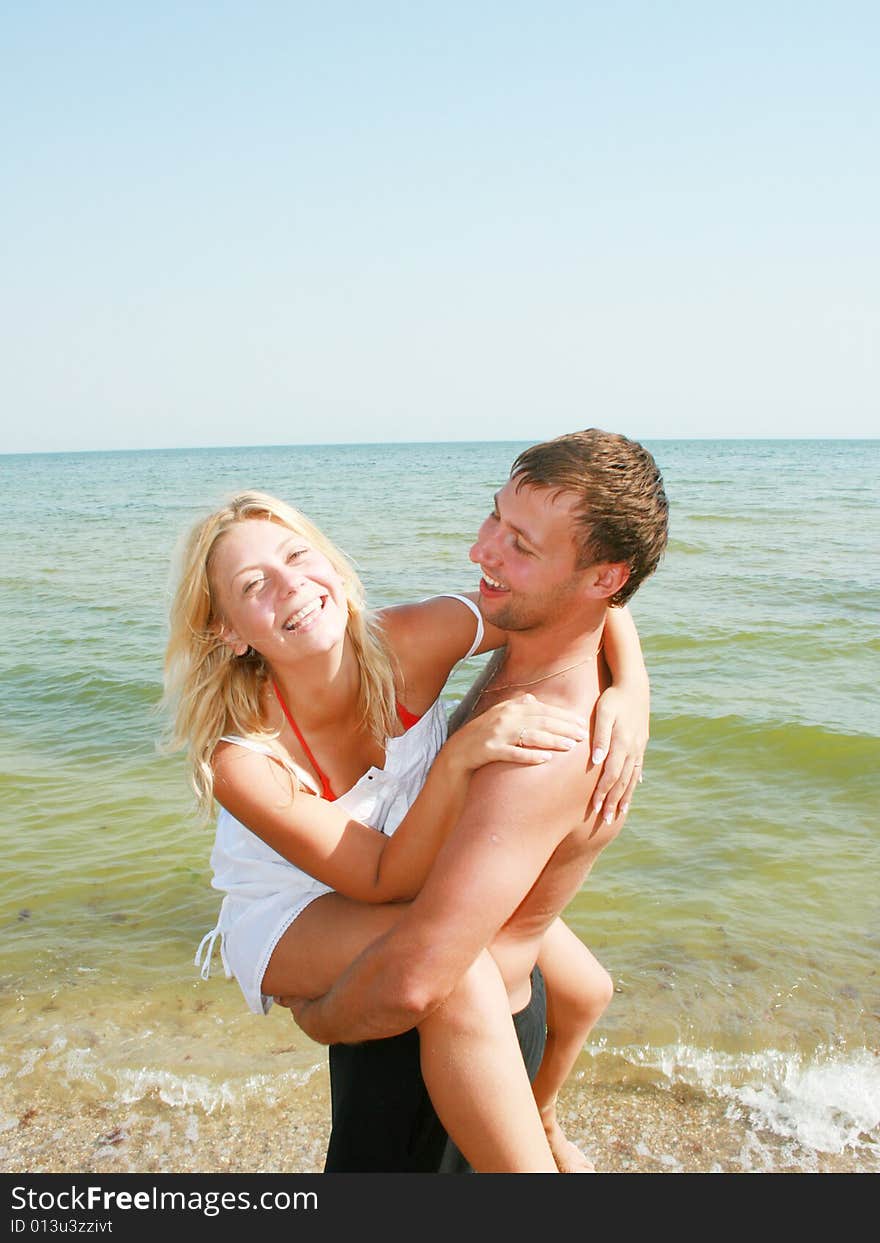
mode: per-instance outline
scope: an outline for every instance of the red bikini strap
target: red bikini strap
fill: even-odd
[[[287,720],[294,732],[320,781],[322,789],[322,797],[329,801],[335,801],[336,797],[332,790],[328,779],[317,763],[311,750],[289,711],[276,682],[273,680],[272,685],[277,699]]]
[[[397,705],[397,710],[398,716],[405,730],[407,730],[417,723],[422,717],[412,713],[403,705],[398,700]]]

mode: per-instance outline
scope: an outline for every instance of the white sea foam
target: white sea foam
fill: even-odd
[[[240,1107],[257,1098],[264,1107],[280,1103],[308,1082],[322,1064],[317,1064],[305,1070],[288,1070],[278,1073],[212,1079],[206,1075],[176,1073],[156,1066],[134,1067],[111,1066],[93,1049],[86,1047],[63,1048],[59,1041],[53,1049],[42,1047],[22,1052],[15,1078],[19,1079],[33,1074],[39,1066],[45,1077],[57,1079],[70,1091],[84,1090],[129,1104],[154,1096],[169,1106],[197,1106],[207,1113],[228,1107]]]
[[[54,1048],[43,1046],[38,1046],[24,1051],[21,1057],[21,1063],[16,1073],[16,1078],[23,1078],[33,1073],[36,1066],[48,1055],[55,1051]]]
[[[627,1067],[638,1070],[659,1086],[685,1085],[726,1100],[756,1130],[766,1130],[809,1151],[836,1154],[849,1150],[869,1151],[880,1156],[880,1057],[867,1048],[843,1053],[822,1049],[811,1057],[772,1049],[756,1053],[729,1054],[682,1045],[654,1048],[611,1049],[599,1044],[591,1052],[597,1062],[616,1061],[622,1078],[627,1076]],[[753,1168],[762,1164],[761,1142],[755,1135],[748,1153],[743,1154]]]
[[[319,1067],[315,1066],[306,1071],[287,1071],[273,1075],[259,1074],[236,1080],[213,1081],[205,1076],[190,1075],[185,1076],[153,1068],[119,1071],[116,1076],[119,1099],[127,1103],[134,1103],[154,1094],[169,1106],[197,1106],[209,1114],[226,1107],[241,1106],[254,1099],[259,1100],[264,1108],[280,1103],[294,1091],[307,1083]]]
[[[880,1065],[866,1053],[865,1058],[852,1062],[787,1066],[780,1081],[729,1089],[730,1096],[744,1106],[767,1127],[779,1135],[797,1140],[803,1146],[820,1152],[839,1153],[848,1148],[873,1147],[880,1153]]]

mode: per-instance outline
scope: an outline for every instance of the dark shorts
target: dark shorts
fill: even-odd
[[[473,1171],[446,1134],[435,1112],[421,1076],[418,1032],[413,1030],[392,1038],[353,1045],[333,1045],[329,1049],[332,1127],[324,1172],[387,1172],[468,1173]],[[542,1059],[546,1035],[546,1002],[543,977],[536,966],[532,974],[532,996],[527,1008],[512,1016],[530,1080],[534,1079]]]

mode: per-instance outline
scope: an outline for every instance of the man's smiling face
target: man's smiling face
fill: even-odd
[[[505,630],[527,630],[551,620],[578,594],[586,580],[588,569],[577,569],[577,552],[574,536],[576,521],[576,499],[572,494],[520,484],[513,478],[496,494],[493,512],[483,522],[468,556],[481,567],[480,606],[486,620]]]

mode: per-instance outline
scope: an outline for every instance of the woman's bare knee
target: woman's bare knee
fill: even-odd
[[[488,1033],[495,1024],[510,1021],[510,1008],[508,995],[496,962],[488,951],[483,951],[460,978],[455,988],[443,1004],[425,1022],[441,1022],[448,1028],[454,1027],[460,1034]]]
[[[604,968],[597,964],[595,968],[582,980],[580,989],[569,991],[565,996],[564,1005],[554,1004],[548,1005],[548,1030],[555,1031],[563,1025],[570,1028],[588,1030],[595,1024],[607,1008],[613,998],[614,988],[612,977]]]
[[[605,968],[600,968],[592,977],[583,997],[580,1012],[581,1017],[587,1021],[596,1021],[605,1010],[612,1000],[614,992],[614,986],[612,978]]]

